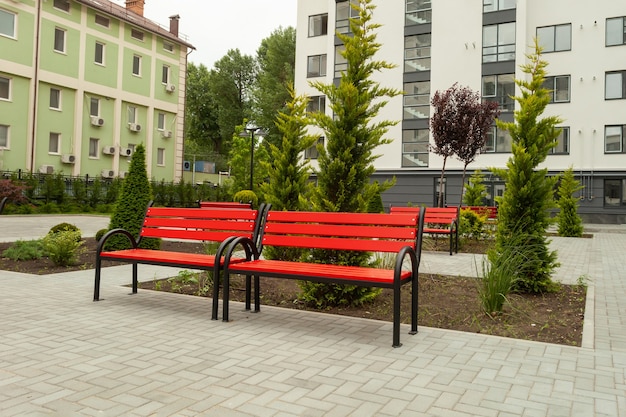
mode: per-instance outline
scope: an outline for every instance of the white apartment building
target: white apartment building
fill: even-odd
[[[584,189],[580,192],[580,213],[587,222],[626,223],[626,2],[613,0],[582,1],[577,0],[375,0],[374,22],[382,24],[376,39],[382,46],[376,58],[397,65],[377,76],[382,85],[404,91],[405,95],[393,98],[380,114],[380,118],[399,121],[387,134],[393,143],[379,148],[374,181],[396,177],[396,185],[383,195],[384,206],[414,204],[433,205],[436,201],[443,159],[428,150],[433,137],[429,134],[430,100],[435,91],[443,91],[457,83],[480,93],[484,100],[497,100],[501,107],[501,120],[512,121],[517,103],[509,96],[520,93],[513,81],[527,76],[520,70],[537,37],[544,50],[542,58],[548,62],[546,84],[553,92],[553,99],[543,115],[558,115],[563,121],[559,142],[545,162],[550,175],[556,175],[572,166]],[[324,97],[308,83],[313,80],[331,83],[339,77],[345,64],[338,52],[342,46],[335,33],[349,31],[350,0],[298,0],[296,67],[296,91],[311,97],[310,109],[327,111]],[[494,204],[494,197],[503,193],[504,182],[490,173],[489,167],[504,168],[510,156],[511,140],[507,133],[494,128],[483,153],[468,168],[468,175],[475,170],[483,171],[489,192],[488,204]],[[445,177],[445,202],[456,206],[460,200],[462,162],[448,158]],[[315,151],[311,149],[307,156],[315,159]]]

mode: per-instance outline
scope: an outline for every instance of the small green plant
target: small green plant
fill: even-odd
[[[258,198],[256,194],[252,191],[250,190],[241,190],[234,194],[233,199],[236,202],[247,203],[251,202],[253,207],[257,207],[258,205]]]
[[[44,249],[47,255],[56,266],[66,266],[74,264],[82,249],[83,242],[81,240],[79,231],[61,231],[54,233],[50,233],[42,239]]]
[[[560,181],[559,190],[559,197],[557,203],[560,210],[557,216],[558,230],[559,236],[568,237],[582,237],[583,233],[583,225],[581,217],[578,214],[578,198],[574,197],[574,193],[584,188],[579,181],[574,178],[573,169],[571,167],[563,173]]]
[[[460,212],[460,223],[459,234],[464,238],[474,240],[478,240],[485,237],[486,234],[485,225],[487,219],[486,217],[468,209],[462,209]]]
[[[96,241],[100,241],[100,240],[108,231],[109,230],[105,228],[97,231],[95,235],[95,239]]]
[[[58,232],[65,232],[69,231],[73,232],[77,232],[77,240],[80,241],[82,237],[80,229],[76,226],[72,224],[64,222],[54,226],[49,230],[48,235],[60,233]]]
[[[44,249],[41,240],[30,240],[26,241],[22,240],[18,240],[2,253],[2,257],[8,258],[14,261],[41,259],[44,255]]]
[[[483,182],[484,182],[484,176],[480,170],[476,170],[470,178],[468,183],[465,187],[465,192],[463,198],[463,203],[468,206],[482,206],[486,197],[487,197],[486,187]]]

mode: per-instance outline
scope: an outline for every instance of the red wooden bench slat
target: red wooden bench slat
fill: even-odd
[[[225,231],[221,232],[217,231],[194,231],[178,230],[174,229],[170,230],[162,229],[148,229],[144,228],[141,232],[141,236],[147,238],[160,238],[180,240],[209,241],[216,242],[220,242],[232,236],[244,236],[251,237],[251,232],[247,233],[240,231]]]
[[[459,211],[457,207],[428,207],[424,217],[425,226],[423,232],[429,234],[434,234],[449,235],[450,249],[450,255],[453,255],[453,247],[458,253],[458,237],[459,215]],[[413,207],[392,206],[389,212],[393,214],[408,213],[414,213],[419,212],[420,207]]]
[[[272,234],[284,234],[297,235],[295,234],[326,236],[347,237],[386,238],[397,239],[414,239],[416,231],[414,227],[385,227],[348,225],[311,223],[274,223],[268,221],[265,226],[265,235]]]
[[[254,220],[257,218],[257,210],[226,209],[209,211],[205,210],[198,210],[198,208],[175,208],[151,207],[147,210],[146,217],[173,217],[194,218],[217,219],[229,219]]]
[[[202,208],[222,208],[245,209],[251,209],[252,206],[251,203],[229,202],[220,202],[200,201],[198,205]]]
[[[415,247],[412,242],[406,240],[394,241],[363,239],[337,238],[329,237],[294,236],[286,235],[270,235],[272,236],[263,235],[263,246],[277,246],[288,247],[313,248],[339,250],[347,250],[373,252],[397,252],[405,246]]]
[[[304,212],[282,211],[269,211],[267,217],[267,222],[311,222],[313,217],[316,223],[331,224],[375,225],[404,226],[417,225],[419,211],[419,207],[417,211],[406,213],[404,217],[400,216],[391,217],[384,213],[356,213],[334,212]]]
[[[203,254],[184,253],[171,251],[158,251],[146,249],[130,249],[128,250],[122,250],[111,252],[102,252],[100,257],[118,260],[124,259],[128,260],[149,262],[173,264],[183,264],[192,267],[198,267],[202,269],[210,268],[215,266],[215,255]],[[244,258],[236,258],[230,262],[240,262]],[[223,259],[219,261],[223,263]]]
[[[153,217],[147,217],[144,222],[143,226],[151,228],[175,228],[186,229],[191,231],[196,230],[239,230],[252,231],[254,227],[254,222],[247,219],[239,221],[232,221],[240,219],[224,219],[212,220],[189,218],[181,218],[177,217],[173,218],[167,218],[161,217],[157,218]]]

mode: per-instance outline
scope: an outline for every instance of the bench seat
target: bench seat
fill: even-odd
[[[133,261],[142,263],[178,267],[192,267],[195,269],[212,269],[215,265],[215,255],[183,253],[179,252],[136,248],[138,249],[132,249],[120,250],[112,252],[102,252],[100,256],[103,260],[120,261]],[[230,262],[238,262],[244,260],[244,258],[234,258]],[[223,263],[223,260],[219,262]]]

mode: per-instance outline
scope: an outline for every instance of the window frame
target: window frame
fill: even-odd
[[[60,154],[61,144],[61,133],[55,132],[49,132],[48,154],[54,155],[58,155]],[[52,150],[53,138],[56,143],[56,150]]]
[[[2,124],[0,124],[0,149],[9,149],[10,147],[10,125]],[[4,146],[2,142],[2,141],[4,140]],[[4,134],[4,139],[3,137]]]
[[[420,72],[429,71],[431,68],[431,59],[432,37],[432,33],[425,33],[423,34],[419,34],[409,35],[404,37],[404,72]],[[418,69],[409,65],[409,62],[422,62],[426,60],[428,64],[425,69]],[[415,46],[407,46],[407,42],[412,38],[416,38]],[[419,39],[422,38],[428,38],[428,43],[420,44]],[[410,54],[414,52],[414,56]]]
[[[608,208],[621,208],[626,206],[626,178],[605,178],[603,184],[603,207]],[[610,189],[608,185],[610,182],[616,183]],[[617,193],[611,192],[612,191],[617,191]]]
[[[157,148],[157,158],[156,165],[160,167],[164,167],[165,165],[165,148]]]
[[[325,36],[328,34],[328,13],[321,13],[323,14],[310,15],[308,21],[308,38],[314,37]],[[315,30],[319,28],[319,34],[317,30]]]
[[[308,113],[313,113],[317,112],[321,113],[325,113],[326,107],[326,95],[318,95],[316,96],[310,96],[307,104],[306,111]]]
[[[100,99],[96,97],[90,97],[90,116],[99,117],[100,117]],[[94,107],[96,111],[94,113]]]
[[[316,142],[311,146],[304,151],[304,157],[305,159],[316,160],[319,158],[319,151],[317,150],[317,146],[320,145],[323,147],[325,144],[325,137],[323,136],[319,136]]]
[[[326,76],[327,72],[327,54],[318,54],[316,55],[311,55],[307,56],[307,78],[311,78],[322,77]],[[316,66],[317,72],[311,70]],[[315,65],[315,60],[317,60],[317,65]]]
[[[494,101],[498,103],[498,108],[503,112],[514,112],[516,100],[512,97],[515,95],[515,73],[508,73],[506,74],[495,74],[482,76],[481,81],[481,98],[482,102],[492,102]],[[494,78],[493,86],[495,91],[494,94],[487,95],[485,84],[487,79],[492,77]],[[513,89],[512,94],[507,94],[505,86],[511,86]],[[504,80],[504,77],[510,78],[510,80]],[[499,91],[504,89],[504,92]]]
[[[137,54],[133,54],[132,63],[132,75],[134,76],[141,77],[142,63],[142,56]]]
[[[0,96],[0,101],[11,101],[12,85],[12,78],[6,77],[4,76],[0,76],[0,80],[6,80],[6,96]],[[2,89],[0,89],[1,93]]]
[[[63,28],[59,27],[55,27],[54,32],[53,47],[53,51],[62,54],[66,54],[67,47],[66,42],[67,44],[67,30]],[[62,45],[57,45],[60,40]],[[61,39],[57,36],[62,36]],[[59,46],[63,49],[58,49]]]
[[[558,75],[556,76],[546,76],[544,79],[543,87],[549,90],[551,95],[550,104],[559,103],[567,103],[571,102],[571,75]],[[567,99],[557,99],[560,90],[557,87],[558,81],[563,79],[567,79]],[[551,86],[546,85],[550,82]]]
[[[66,13],[70,13],[71,7],[70,1],[68,0],[54,0],[53,3],[53,8],[62,11]]]
[[[165,130],[166,122],[166,117],[165,113],[161,112],[158,112],[157,115],[157,130],[159,131],[163,131]]]
[[[130,35],[132,39],[142,42],[144,42],[145,37],[145,33],[142,31],[136,28],[131,28],[131,30]]]
[[[358,14],[355,9],[350,6],[351,4],[358,5],[358,0],[344,0],[336,2],[335,17],[335,30],[339,33],[346,34],[351,32],[350,27],[350,19],[358,18]],[[348,4],[347,8],[344,12],[344,4]],[[347,16],[344,16],[345,12],[347,10]]]
[[[560,126],[557,128],[561,129],[561,132],[557,138],[557,145],[551,148],[549,152],[550,155],[570,155],[570,146],[571,130],[569,126]],[[562,137],[565,140],[561,140]],[[563,147],[565,149],[559,149]]]
[[[605,46],[609,47],[613,46],[617,46],[626,45],[626,16],[618,16],[611,18],[607,18],[605,23]],[[622,34],[622,38],[621,42],[615,43],[609,43],[609,22],[614,20],[616,21],[621,20],[621,30],[617,32]]]
[[[100,139],[98,138],[91,137],[89,138],[89,142],[88,157],[91,159],[98,159],[100,155]]]
[[[12,29],[12,35],[8,32],[0,31],[0,36],[6,37],[12,39],[17,39],[17,14],[11,11],[4,9],[0,8],[0,12],[5,13],[7,16],[12,17],[12,27],[9,29]],[[3,28],[1,27],[0,27],[1,30]]]
[[[169,65],[165,64],[162,65],[162,70],[161,81],[163,85],[171,84],[170,83],[171,73],[171,69]]]
[[[110,19],[107,17],[103,15],[96,13],[94,19],[95,24],[108,29],[110,28]]]
[[[626,70],[619,70],[617,71],[609,71],[605,72],[605,100],[617,100],[626,99]],[[609,85],[608,80],[608,75],[616,75],[616,74],[621,76],[620,78],[621,85],[621,89],[620,96],[611,97],[607,97],[608,89]]]
[[[430,101],[431,85],[431,81],[425,81],[405,82],[403,85],[403,91],[405,91],[403,98],[403,120],[429,120],[431,113],[431,105]],[[409,108],[418,109],[427,109],[425,117],[420,117],[408,111]],[[409,93],[410,90],[409,85],[415,85],[417,88],[417,92]],[[427,85],[427,92],[420,91],[420,85]],[[415,117],[405,117],[409,114]],[[416,103],[409,103],[413,101]]]
[[[565,23],[567,24],[550,25],[537,27],[535,35],[538,40],[540,47],[543,47],[542,53],[553,53],[560,52],[571,51],[572,47],[572,23]],[[565,27],[569,27],[568,36],[568,44],[567,48],[561,49],[557,49],[557,44],[561,42],[557,38],[558,32],[558,28],[563,28]],[[547,43],[542,42],[539,32],[542,29],[549,29],[552,28],[551,48],[547,47]]]
[[[517,47],[516,42],[517,36],[516,32],[517,26],[517,22],[513,21],[514,22],[505,22],[483,26],[482,31],[482,63],[505,62],[514,61]],[[505,29],[511,30],[508,27],[512,25],[513,29],[512,31],[513,37],[512,42],[504,43],[503,44],[506,32]],[[486,44],[485,42],[490,38],[488,31],[495,28],[495,43]],[[496,59],[490,59],[490,57],[494,57]]]
[[[506,10],[516,9],[516,4],[515,0],[483,0],[483,13],[487,13]],[[492,2],[494,7],[489,10],[487,2]],[[513,3],[507,6],[506,2]]]
[[[624,145],[624,139],[626,131],[626,125],[605,125],[604,134],[604,154],[621,154],[626,153],[626,148]],[[618,135],[618,139],[617,144],[619,145],[619,149],[613,150],[609,150],[607,147],[607,133],[609,129],[619,129],[620,131]]]
[[[163,50],[164,50],[169,53],[174,53],[175,45],[172,43],[165,40],[162,41]]]
[[[405,5],[405,26],[410,26],[422,24],[427,24],[432,22],[432,0],[406,0]]]
[[[128,123],[131,124],[136,124],[137,122],[137,107],[132,105],[128,105],[127,109],[128,115]]]
[[[94,63],[98,65],[105,66],[105,56],[106,44],[102,42],[98,41],[95,41],[94,59]],[[100,46],[100,54],[98,53],[99,49]],[[100,58],[100,61],[98,61],[98,58]]]
[[[429,168],[430,143],[430,133],[429,129],[410,129],[402,131],[401,165],[402,168]],[[418,156],[425,155],[425,159]],[[418,161],[422,162],[424,165],[420,165]],[[411,156],[415,154],[415,158]],[[407,149],[412,147],[414,149]],[[410,160],[413,163],[409,163]]]
[[[49,107],[51,110],[60,111],[63,109],[61,107],[62,103],[62,93],[60,89],[54,87],[50,87]],[[56,95],[56,103],[53,102],[53,99]]]
[[[512,153],[512,138],[509,132],[505,129],[498,129],[497,126],[492,126],[492,128],[487,132],[487,136],[483,150],[483,153],[497,154]],[[501,143],[501,146],[505,146],[504,150],[499,149],[498,143]],[[491,145],[492,150],[490,150],[489,142],[493,143]]]

